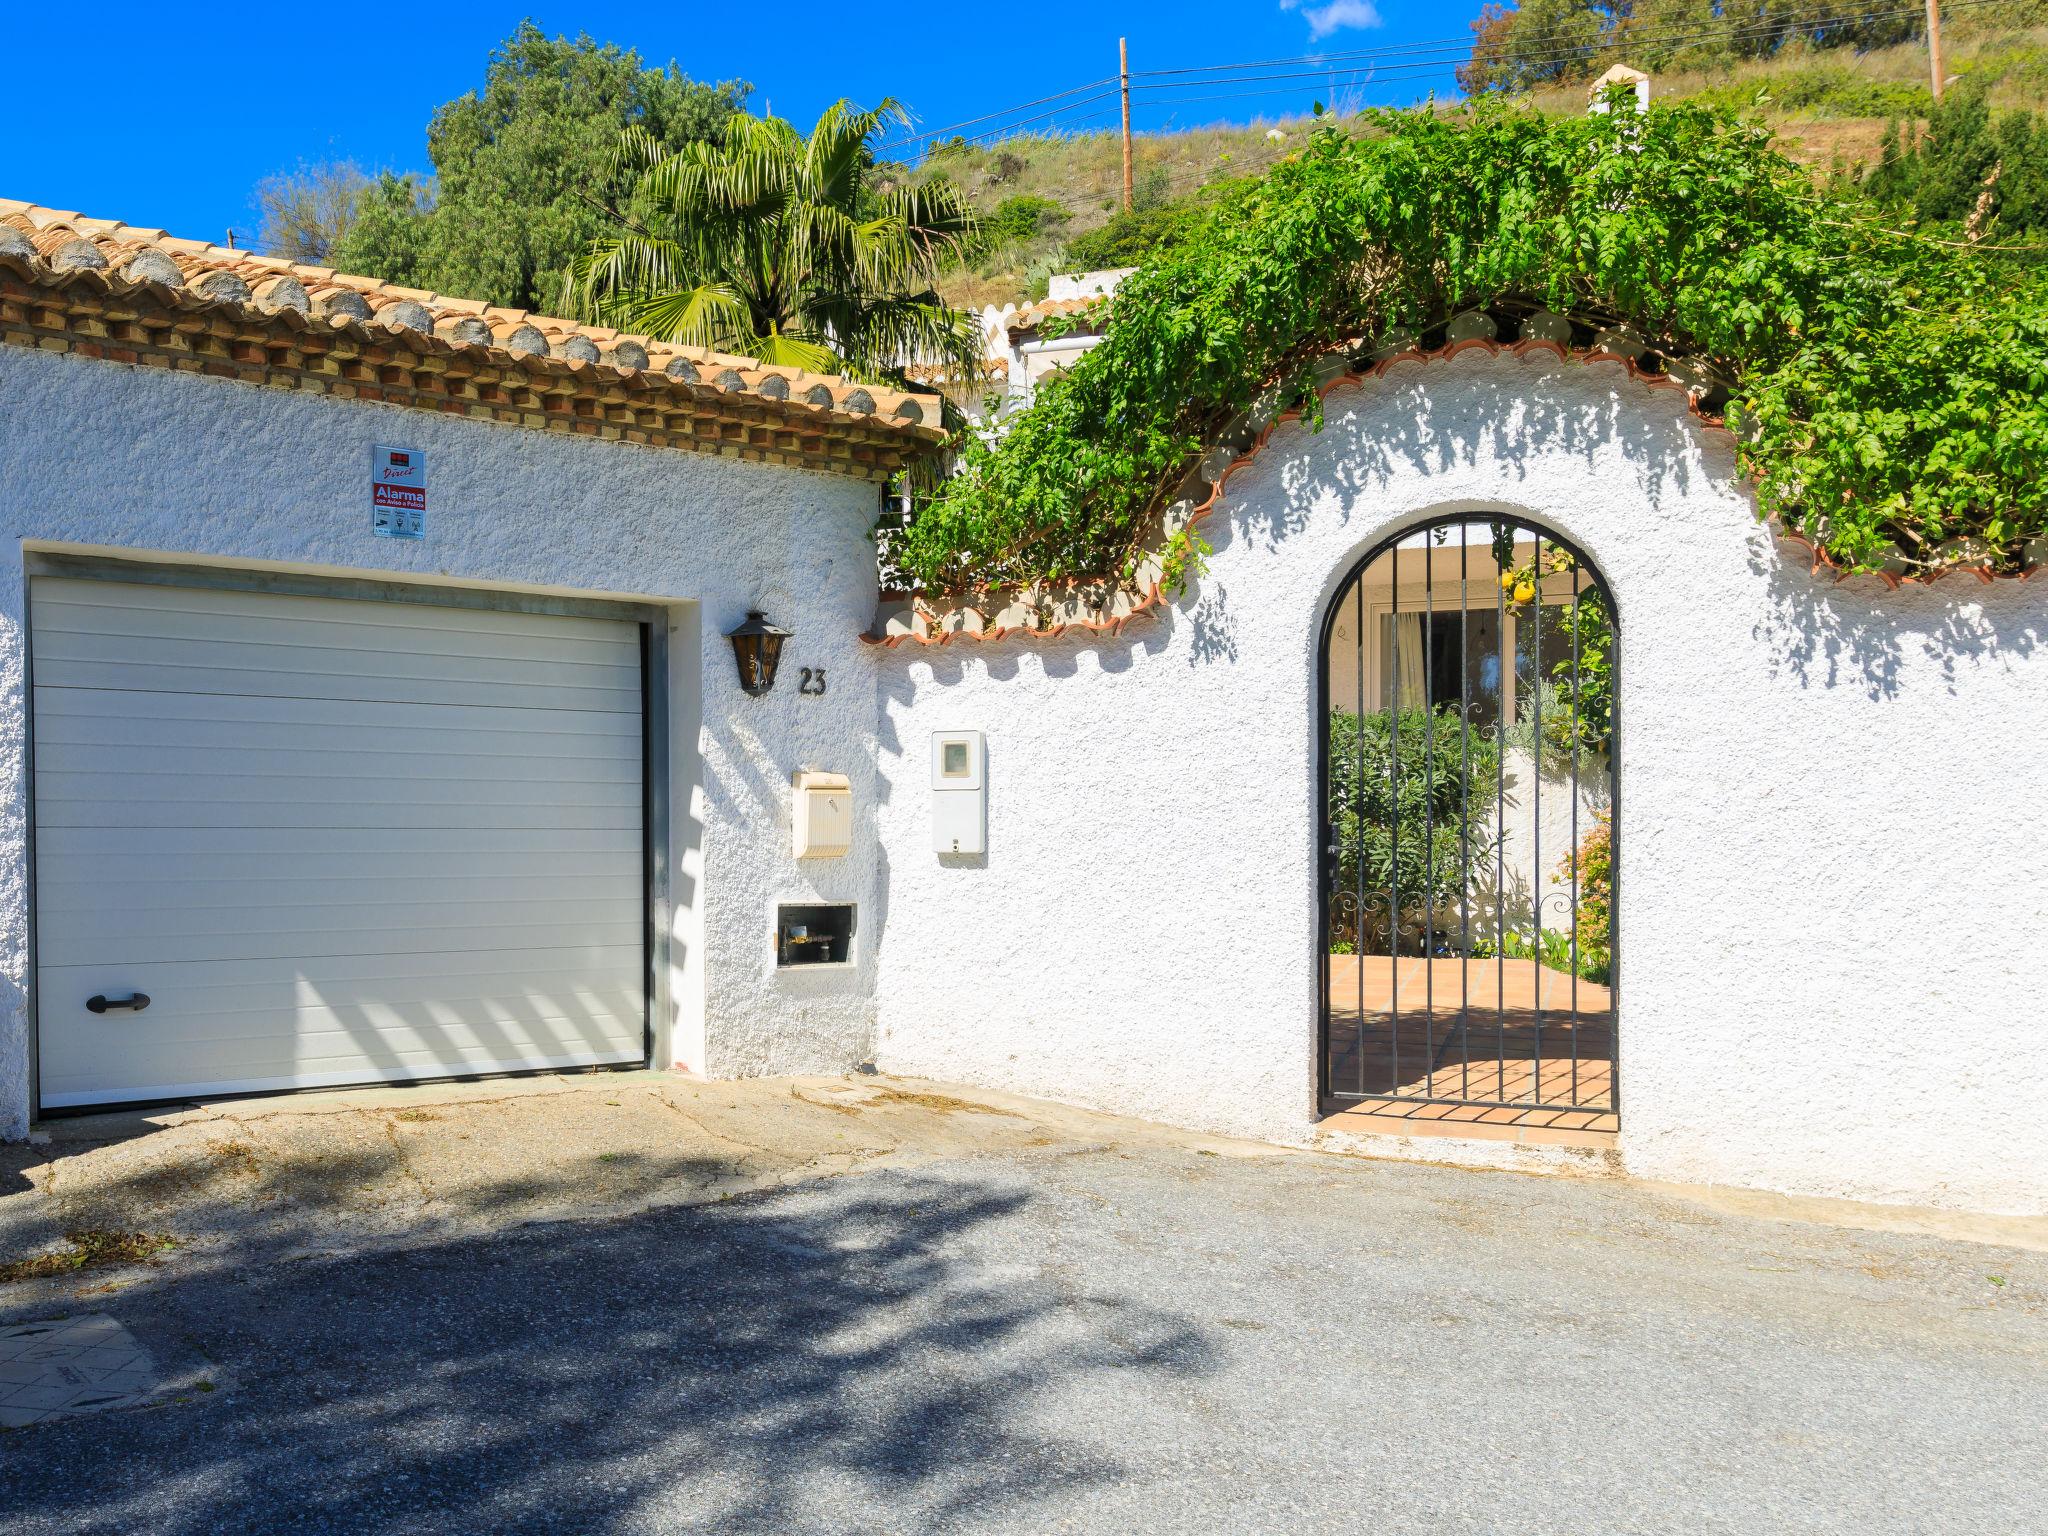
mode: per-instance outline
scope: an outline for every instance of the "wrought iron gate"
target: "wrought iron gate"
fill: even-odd
[[[1351,571],[1326,619],[1321,650],[1323,1003],[1320,1081],[1326,1105],[1430,1117],[1610,1130],[1619,1111],[1614,1041],[1616,613],[1600,575],[1573,545],[1531,521],[1478,512],[1445,517],[1381,543]]]

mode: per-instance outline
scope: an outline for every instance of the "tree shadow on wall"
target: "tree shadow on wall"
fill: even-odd
[[[1255,456],[1232,480],[1225,502],[1240,500],[1229,529],[1210,532],[1220,549],[1222,536],[1274,544],[1302,532],[1331,506],[1340,518],[1376,522],[1385,514],[1381,494],[1393,479],[1417,474],[1445,484],[1444,499],[1501,500],[1501,491],[1527,479],[1531,463],[1565,454],[1595,470],[1604,451],[1618,450],[1650,495],[1686,494],[1702,467],[1732,472],[1732,451],[1709,467],[1690,449],[1699,426],[1676,391],[1652,391],[1597,365],[1535,371],[1536,364],[1476,359],[1401,366],[1384,378],[1340,387],[1325,399],[1325,423],[1312,435],[1304,425],[1279,429],[1303,434],[1297,452]],[[1242,504],[1238,494],[1258,476],[1276,474],[1283,495]]]
[[[1539,374],[1478,359],[1404,367],[1328,397],[1323,428],[1290,451],[1254,459],[1233,477],[1223,501],[1230,514],[1205,528],[1217,550],[1233,539],[1275,546],[1321,518],[1375,522],[1384,515],[1384,489],[1398,477],[1421,475],[1441,484],[1445,504],[1505,502],[1537,461],[1564,454],[1583,462],[1589,474],[1612,475],[1617,455],[1651,505],[1690,494],[1698,478],[1739,483],[1731,439],[1704,431],[1677,391],[1650,389],[1601,366],[1551,367]],[[1768,584],[1770,616],[1753,629],[1773,668],[1810,687],[1858,687],[1874,698],[1892,696],[1907,658],[1924,653],[1955,690],[1970,670],[2001,656],[2029,657],[2048,628],[2048,606],[2038,585],[2002,581],[1988,586],[1967,575],[1894,591],[1869,578],[1841,584],[1810,570],[1801,550],[1758,524],[1747,552],[1750,571]],[[1206,592],[1183,602],[1181,620],[1194,625],[1196,659],[1228,659],[1235,651],[1207,634],[1227,635],[1228,612]],[[1724,535],[1688,527],[1681,516],[1645,522],[1644,535],[1668,543],[1672,561],[1686,560],[1688,540]],[[1280,495],[1245,495],[1267,475],[1276,476]],[[1569,537],[1570,508],[1543,509],[1539,515],[1561,515]]]
[[[2034,654],[2048,628],[2048,593],[2039,582],[1998,581],[1987,584],[1968,574],[1950,575],[1933,584],[1887,589],[1874,576],[1837,581],[1825,569],[1811,570],[1800,549],[1759,526],[1751,540],[1749,568],[1768,583],[1770,613],[1752,629],[1775,670],[1810,688],[1856,688],[1874,700],[1895,697],[1904,665],[1916,652],[1937,667],[1950,694],[1959,691],[1964,671]]]
[[[954,688],[975,677],[1003,683],[1037,675],[1056,680],[1071,680],[1083,675],[1083,657],[1093,660],[1093,670],[1111,677],[1128,673],[1144,659],[1157,657],[1170,642],[1169,628],[1145,616],[1118,632],[1068,631],[1052,641],[1021,631],[990,640],[958,640],[942,645],[906,644],[896,650],[881,652],[877,746],[884,755],[901,756],[905,749],[896,724],[896,710],[910,707],[927,687]],[[878,797],[888,800],[887,782],[877,786]],[[930,669],[928,682],[914,675],[922,668]]]
[[[480,1238],[197,1274],[154,1303],[230,1364],[224,1390],[167,1407],[46,1423],[0,1447],[0,1476],[16,1529],[148,1529],[160,1535],[247,1530],[594,1531],[641,1525],[726,1531],[879,1528],[936,1532],[1123,1476],[1119,1464],[1044,1429],[1046,1398],[1091,1377],[1140,1384],[1209,1373],[1216,1352],[1190,1319],[1121,1297],[1070,1297],[1036,1265],[988,1261],[1013,1256],[1001,1233],[1030,1197],[992,1182],[878,1173],[776,1194],[600,1221],[539,1223]]]
[[[1589,474],[1613,473],[1616,453],[1648,497],[1687,494],[1698,475],[1733,475],[1733,454],[1698,438],[1698,425],[1676,392],[1629,393],[1634,387],[1602,367],[1551,368],[1474,358],[1398,368],[1385,378],[1340,387],[1327,397],[1321,429],[1291,423],[1276,430],[1294,437],[1257,453],[1230,478],[1216,514],[1198,526],[1219,555],[1234,542],[1271,550],[1324,521],[1374,528],[1386,518],[1388,486],[1422,478],[1436,490],[1430,500],[1443,506],[1509,507],[1537,461],[1554,463],[1561,453],[1583,464]],[[1206,577],[1180,597],[1169,622],[1190,627],[1190,666],[1236,660],[1237,626],[1222,588]]]

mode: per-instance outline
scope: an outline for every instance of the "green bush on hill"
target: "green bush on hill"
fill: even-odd
[[[1932,106],[1931,94],[1925,83],[1873,78],[1845,67],[1825,66],[1774,73],[1766,83],[1738,82],[1699,91],[1687,97],[1691,102],[1740,114],[1752,113],[1765,106],[1775,111],[1821,117],[1873,117],[1924,116]]]
[[[1206,214],[1205,206],[1190,200],[1116,214],[1101,226],[1066,243],[1067,262],[1079,271],[1134,266],[1157,254],[1177,249]]]
[[[1880,162],[1863,183],[1873,197],[1911,210],[1922,222],[1947,228],[1967,239],[1996,243],[1999,238],[2048,232],[2048,119],[2024,110],[1993,115],[1981,87],[1967,80],[1947,93],[1923,128],[1894,121],[1887,128]]]
[[[1035,195],[1016,195],[1005,199],[980,220],[978,249],[992,250],[1018,244],[1051,234],[1068,222],[1071,216],[1066,208],[1052,199]]]
[[[1790,7],[1757,0],[1521,0],[1516,7],[1487,3],[1471,25],[1474,37],[1471,56],[1458,72],[1459,85],[1471,96],[1491,91],[1517,91],[1596,76],[1614,61],[1655,72],[1668,69],[1711,70],[1801,50],[1868,49],[1897,44],[1921,35],[1925,22],[1916,6],[1873,7],[1858,0],[1806,0]]]
[[[1182,248],[1200,230],[1218,204],[1255,183],[1257,178],[1237,177],[1208,184],[1192,195],[1115,214],[1101,226],[1066,242],[1067,265],[1079,271],[1134,266]]]

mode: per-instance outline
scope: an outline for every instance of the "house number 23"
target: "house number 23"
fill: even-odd
[[[798,693],[804,695],[823,696],[826,692],[826,674],[824,668],[801,667],[800,671]]]

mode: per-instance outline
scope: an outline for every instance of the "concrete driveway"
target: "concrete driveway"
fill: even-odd
[[[1766,1216],[1614,1181],[1553,1179],[1278,1151],[935,1085],[863,1080],[708,1085],[643,1074],[265,1101],[117,1121],[58,1122],[50,1145],[0,1149],[0,1260],[61,1248],[65,1230],[164,1233],[179,1243],[156,1262],[0,1284],[0,1329],[62,1320],[133,1341],[154,1374],[138,1405],[55,1417],[0,1434],[0,1526],[12,1536],[49,1532],[488,1531],[2028,1532],[2048,1530],[2048,1264],[2038,1223],[1981,1227],[2004,1244],[1832,1224],[1789,1204]]]

